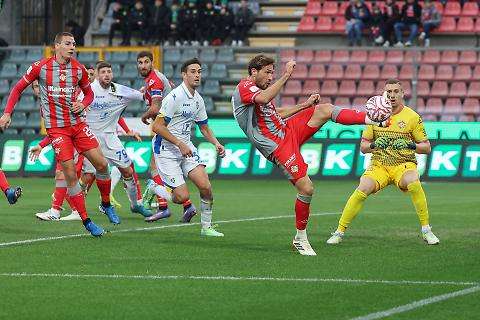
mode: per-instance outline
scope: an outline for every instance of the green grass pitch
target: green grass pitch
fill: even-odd
[[[114,194],[124,206],[119,212],[122,224],[112,228],[105,216],[98,213],[98,194],[95,189],[88,197],[88,206],[92,220],[113,231],[99,240],[89,236],[68,237],[85,233],[81,222],[42,222],[35,219],[34,214],[49,208],[54,179],[29,178],[25,179],[11,179],[11,184],[24,186],[24,195],[15,206],[8,206],[2,197],[0,204],[0,319],[291,319],[374,319],[386,317],[390,319],[478,319],[480,312],[480,290],[456,297],[449,294],[474,287],[478,289],[480,282],[480,183],[428,183],[424,185],[428,200],[433,230],[441,241],[441,245],[429,247],[421,240],[417,218],[409,197],[392,187],[368,199],[364,209],[353,223],[343,243],[333,248],[324,243],[335,228],[344,203],[356,186],[357,181],[315,181],[316,189],[308,231],[310,241],[319,256],[302,257],[291,250],[291,239],[294,234],[293,200],[296,192],[286,181],[258,181],[212,180],[215,198],[214,217],[226,238],[200,238],[199,215],[193,219],[196,224],[182,225],[178,223],[181,211],[179,206],[171,205],[174,214],[166,221],[146,224],[140,216],[129,214],[125,193],[119,187]],[[10,242],[60,236],[67,238],[14,244]],[[402,313],[372,315],[396,307]],[[432,297],[443,296],[445,300],[432,303]],[[198,196],[194,191],[191,198],[198,207]]]

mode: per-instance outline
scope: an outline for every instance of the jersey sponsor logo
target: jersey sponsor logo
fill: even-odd
[[[65,87],[65,88],[49,85],[47,88],[48,92],[51,93],[68,94],[72,94],[76,91],[75,88],[76,87]]]
[[[271,116],[275,114],[275,110],[273,106],[270,103],[266,105],[261,105],[260,108],[261,112],[266,116]]]
[[[183,117],[189,119],[193,117],[193,112],[189,111],[183,111],[182,114]]]
[[[56,139],[52,140],[51,144],[53,145],[58,144],[63,141],[63,137],[57,137],[59,138],[54,138]]]
[[[287,167],[293,162],[296,160],[296,154],[292,154],[288,160],[284,163],[285,167]]]
[[[400,120],[397,124],[400,129],[404,129],[406,127],[406,123],[402,120]]]

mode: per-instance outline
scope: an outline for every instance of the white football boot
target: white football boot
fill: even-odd
[[[292,242],[293,248],[297,250],[301,255],[312,256],[316,256],[316,253],[311,246],[308,240],[309,239],[300,239],[296,237],[295,237]]]
[[[332,236],[326,241],[327,244],[336,245],[334,244],[339,244],[343,239],[344,233],[343,233],[339,231],[336,231],[330,235]]]
[[[431,227],[429,226],[426,228],[422,228],[422,237],[425,242],[429,245],[435,245],[439,244],[440,241],[439,240],[431,230]]]
[[[44,212],[40,212],[35,214],[36,217],[41,220],[46,221],[58,221],[60,217],[60,211],[52,208],[51,208]]]
[[[62,221],[72,221],[81,220],[81,218],[78,212],[79,211],[73,210],[70,215],[68,215],[59,219]]]

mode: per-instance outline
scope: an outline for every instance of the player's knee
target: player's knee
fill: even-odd
[[[189,194],[187,193],[175,193],[172,199],[173,202],[177,204],[181,204],[188,200],[189,198]]]
[[[106,161],[104,160],[99,162],[98,162],[95,167],[95,168],[97,172],[102,173],[108,172],[108,165]]]
[[[413,193],[419,192],[422,188],[422,186],[419,180],[415,180],[415,181],[409,183],[404,186],[400,185],[400,189],[401,188],[405,190],[408,190],[408,192]]]
[[[310,183],[306,184],[299,189],[299,193],[303,195],[312,196],[313,196],[314,192],[314,188],[313,183]]]
[[[127,167],[129,168],[124,168],[121,170],[120,171],[123,178],[127,178],[128,179],[133,177],[133,171],[131,167]]]

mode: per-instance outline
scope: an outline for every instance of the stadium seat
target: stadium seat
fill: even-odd
[[[217,63],[216,63],[212,65],[212,67],[210,71],[210,76],[208,76],[212,79],[223,79],[228,77],[227,69],[225,64]]]
[[[213,111],[215,106],[213,100],[210,96],[205,96],[204,98],[203,96],[205,107],[207,112],[209,112]]]
[[[403,63],[403,51],[395,50],[391,50],[393,51],[388,51],[386,58],[386,62],[388,63],[399,64]]]
[[[480,103],[479,99],[473,98],[466,98],[463,104],[463,111],[464,113],[473,114],[480,114]]]
[[[17,76],[17,67],[15,63],[4,63],[2,68],[0,72],[0,77],[8,78]]]
[[[130,63],[124,65],[122,76],[126,78],[134,78],[138,77],[138,72],[136,64]]]
[[[43,49],[29,49],[28,51],[27,49],[26,60],[26,61],[30,61],[32,62],[40,60],[44,57],[44,53]]]
[[[446,50],[441,53],[440,63],[445,64],[456,64],[458,61],[458,51],[452,50]]]
[[[432,86],[430,91],[430,95],[434,97],[447,97],[449,92],[447,82],[443,81],[435,81]]]
[[[398,71],[397,66],[393,65],[384,65],[381,71],[380,78],[384,80],[388,79],[397,78],[398,78]]]
[[[409,106],[413,108],[419,112],[423,113],[425,110],[425,102],[423,98],[417,98],[417,99],[414,105],[411,105],[413,104],[409,102]]]
[[[294,79],[304,79],[308,77],[308,69],[306,64],[297,64],[292,74],[291,78]]]
[[[121,51],[119,52],[114,51],[111,56],[111,62],[120,62],[120,63],[129,61],[130,56],[128,52]],[[108,62],[108,59],[107,60]]]
[[[437,67],[436,74],[436,79],[439,80],[452,80],[453,78],[453,67],[450,65],[441,65]]]
[[[461,81],[451,82],[449,97],[457,97],[462,98],[466,96],[467,94],[467,87],[465,82]]]
[[[480,33],[480,18],[477,18],[475,23],[474,30],[476,33]]]
[[[458,121],[463,122],[471,122],[475,121],[475,117],[472,115],[461,114],[458,118]]]
[[[328,69],[326,76],[327,79],[334,79],[338,80],[342,79],[344,75],[343,66],[341,65],[335,64],[333,64],[329,66]]]
[[[26,54],[25,50],[21,49],[13,49],[10,54],[8,61],[13,62],[21,63],[26,61]]]
[[[361,66],[358,64],[348,64],[346,67],[344,74],[344,78],[346,79],[350,79],[354,80],[362,78],[361,77]]]
[[[285,88],[283,94],[286,95],[293,95],[297,96],[301,94],[302,90],[301,82],[298,80],[289,80],[285,86]]]
[[[320,32],[328,32],[332,31],[332,21],[330,17],[324,17],[322,16],[318,18],[315,27],[315,31]]]
[[[16,110],[18,109],[20,111],[25,111],[29,112],[30,111],[37,110],[38,108],[36,104],[36,102],[33,96],[31,95],[29,96],[22,96],[22,97],[19,102],[17,107]]]
[[[310,32],[315,31],[315,21],[314,17],[310,16],[304,16],[302,17],[297,30],[300,32]]]
[[[367,51],[361,50],[356,50],[351,53],[350,59],[350,63],[365,63],[367,60]]]
[[[219,82],[216,80],[207,80],[203,86],[202,89],[202,93],[206,95],[215,95],[220,93],[220,91],[221,91]]]
[[[334,18],[332,27],[333,31],[338,32],[344,33],[345,32],[345,28],[346,20],[344,16],[338,16]]]
[[[472,76],[472,80],[477,81],[475,80],[480,80],[480,65],[476,65],[474,69],[473,70]]]
[[[145,86],[145,83],[143,79],[138,79],[134,80],[133,84],[133,88],[138,89],[139,89],[144,86]]]
[[[38,128],[40,127],[41,119],[40,112],[30,112],[26,120],[26,127],[29,128]]]
[[[430,92],[430,86],[428,82],[429,81],[418,81],[417,86],[417,95],[420,96],[429,96]]]
[[[308,78],[311,79],[324,79],[326,74],[325,67],[323,64],[315,64],[311,66],[308,73]]]
[[[225,62],[223,63],[229,62],[233,62],[234,60],[234,56],[233,49],[229,48],[220,48],[218,51],[217,58],[217,62]]]
[[[418,79],[423,80],[434,80],[435,78],[435,70],[433,65],[421,65],[418,72]]]
[[[173,77],[173,74],[174,72],[172,64],[164,64],[162,73],[169,79]]]
[[[280,61],[283,62],[287,62],[291,60],[296,60],[296,53],[294,49],[285,49],[280,51]]]
[[[467,96],[473,98],[473,97],[477,98],[480,97],[480,82],[471,82],[469,85],[467,93]]]
[[[216,61],[216,53],[215,49],[209,48],[204,48],[206,49],[202,49],[200,53],[200,57],[199,58],[202,63],[211,63]]]
[[[21,130],[21,134],[24,135],[37,135],[36,131],[34,130],[36,129],[30,128],[25,128]],[[39,127],[39,125],[37,122],[37,127]]]
[[[456,29],[456,23],[455,18],[451,17],[444,17],[443,16],[442,21],[438,29],[437,28],[437,32],[441,33],[444,32],[454,32]]]
[[[18,134],[18,130],[10,127],[10,128],[5,129],[4,134],[11,135],[16,135]]]
[[[440,52],[437,50],[428,50],[424,52],[421,62],[424,64],[436,64],[440,62]]]
[[[451,16],[456,17],[460,16],[461,12],[461,7],[459,2],[455,1],[451,1],[447,2],[444,8],[443,13],[444,16]]]
[[[458,120],[456,115],[452,114],[444,114],[440,116],[440,121],[447,122],[454,122]]]
[[[340,4],[338,12],[339,15],[343,15],[345,12],[349,4],[349,2],[347,1],[340,1]]]
[[[312,95],[310,94],[318,93],[320,90],[319,80],[308,80],[304,83],[302,91],[302,95],[307,96]]]
[[[469,17],[462,17],[458,20],[456,32],[466,32],[468,33],[473,32],[474,28],[474,22],[473,18]]]
[[[367,81],[363,80],[365,81],[360,81],[356,92],[357,95],[368,96],[373,96],[375,93],[375,87],[373,81]]]
[[[439,1],[433,1],[435,6],[437,10],[440,14],[443,14],[444,8],[443,4]],[[423,9],[423,4],[422,7]]]
[[[458,63],[461,64],[466,64],[473,65],[477,63],[477,54],[475,51],[471,50],[463,50],[465,51],[461,51]],[[479,20],[480,20],[480,19],[476,19]]]
[[[454,76],[453,79],[456,80],[470,80],[472,77],[472,71],[470,66],[464,65],[458,65],[455,70]]]
[[[425,112],[432,114],[441,114],[443,111],[443,104],[441,99],[439,98],[429,98],[426,103],[425,108]]]
[[[326,1],[322,3],[324,4],[323,5],[321,10],[321,14],[329,16],[336,15],[338,11],[338,5],[337,1]]]
[[[12,116],[13,122],[12,120],[11,127],[14,128],[22,128],[26,126],[26,123],[27,117],[25,112],[18,111]]]
[[[341,107],[351,108],[351,105],[352,106],[349,98],[345,97],[337,97],[334,101],[333,105]]]
[[[7,79],[3,79],[1,80],[0,81],[0,96],[1,96],[9,94],[10,90],[10,84],[8,80]]]
[[[368,79],[375,80],[380,78],[380,70],[378,65],[376,64],[372,64],[370,65],[366,65],[363,70],[362,77],[362,79]]]
[[[365,111],[365,104],[368,99],[367,97],[357,97],[353,99],[352,105],[352,109],[354,109],[360,111]]]
[[[26,72],[31,65],[31,63],[21,63],[18,69],[18,73],[21,74],[26,73]]]
[[[181,54],[179,49],[165,49],[164,51],[164,55],[163,55],[165,63],[166,62],[175,63],[181,61]]]
[[[120,76],[122,74],[120,64],[112,64],[112,71],[114,76]]]
[[[198,57],[198,50],[193,48],[187,48],[189,49],[184,49],[181,56],[181,60],[184,61],[197,57]]]
[[[325,80],[327,81],[323,81],[320,92],[322,96],[334,96],[338,94],[338,88],[337,81],[333,80]]]
[[[383,64],[383,63],[385,59],[385,52],[380,50],[376,50],[374,51],[370,51],[368,57],[368,62],[370,63],[374,63]]]
[[[320,102],[323,103],[327,103],[332,104],[332,102],[333,102],[331,97],[321,97]]]
[[[460,99],[458,98],[448,98],[445,103],[444,108],[444,113],[453,114],[458,114],[462,113],[462,104]]]
[[[407,51],[405,54],[404,59],[404,63],[411,63],[420,62],[421,60],[422,55],[420,51]]]
[[[354,96],[356,92],[356,88],[355,81],[351,80],[344,80],[342,81],[341,81],[338,93],[339,96]]]
[[[77,56],[79,61],[86,65],[91,64],[93,64],[99,60],[98,54],[95,52],[79,52]]]
[[[318,1],[308,1],[305,11],[305,15],[315,16],[319,16],[321,13],[321,3]]]
[[[333,55],[332,60],[334,62],[340,63],[344,63],[349,62],[350,58],[349,55],[349,51],[345,50],[336,50]]]
[[[314,55],[312,50],[298,50],[297,52],[297,56],[296,61],[299,62],[310,62],[314,59],[313,58]]]
[[[294,97],[282,97],[280,100],[280,107],[291,106],[295,106],[296,104],[296,98]]]
[[[478,4],[475,2],[468,2],[464,3],[461,14],[463,16],[477,17],[478,18],[480,13],[479,10]]]
[[[434,122],[438,121],[438,117],[437,115],[429,114],[422,114],[422,116],[423,120],[429,122],[429,121]]]
[[[315,52],[314,62],[325,63],[327,63],[331,61],[332,59],[332,52],[329,50],[319,50]]]
[[[399,75],[399,79],[402,80],[410,80],[413,78],[414,74],[414,66],[409,64],[405,64],[400,68]]]

